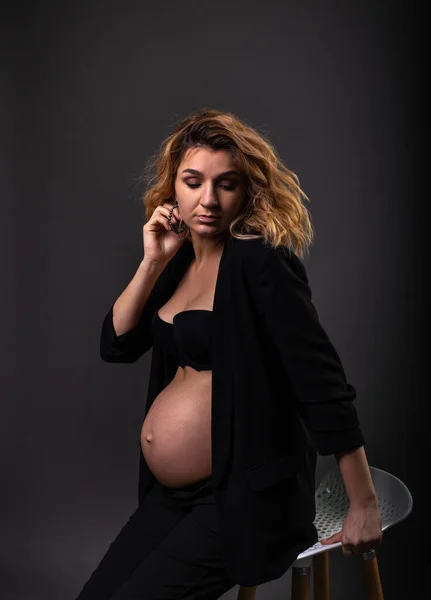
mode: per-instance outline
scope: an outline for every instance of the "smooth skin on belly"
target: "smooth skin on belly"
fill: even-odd
[[[149,468],[159,482],[170,487],[178,487],[188,485],[211,475],[211,403],[212,371],[197,371],[190,366],[179,367],[174,378],[156,397],[144,421],[141,431],[141,448]]]

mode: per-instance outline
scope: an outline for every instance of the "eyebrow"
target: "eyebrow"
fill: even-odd
[[[229,170],[218,175],[216,178],[217,179],[224,177],[228,175],[235,174],[240,176],[241,174],[239,171],[235,170]],[[202,175],[204,174],[199,171],[195,169],[189,168],[184,170],[183,169],[182,173],[189,172],[196,175]]]

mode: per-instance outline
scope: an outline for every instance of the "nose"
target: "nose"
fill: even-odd
[[[208,209],[212,209],[217,207],[218,203],[217,196],[215,190],[215,186],[210,183],[207,185],[202,187],[202,194],[200,204]]]

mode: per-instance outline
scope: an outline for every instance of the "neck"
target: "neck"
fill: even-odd
[[[199,238],[193,237],[192,241],[195,257],[194,261],[195,265],[194,266],[196,271],[207,268],[207,266],[215,260],[219,260],[223,251],[225,243],[230,236],[229,231],[227,234],[221,235],[216,238],[215,237]]]

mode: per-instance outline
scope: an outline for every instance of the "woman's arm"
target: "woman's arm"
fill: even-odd
[[[320,455],[335,455],[344,481],[350,502],[350,508],[341,531],[322,543],[334,543],[341,541],[345,555],[367,551],[371,548],[377,549],[381,540],[381,516],[364,449],[364,441],[354,403],[356,396],[356,389],[347,382],[343,366],[338,354],[321,323],[314,305],[306,271],[302,261],[285,247],[269,248],[262,245],[245,266],[257,310],[279,352],[285,371],[294,391],[299,411],[303,416]]]
[[[168,278],[171,263],[167,264],[164,268],[143,259],[138,268],[133,278],[125,289],[108,311],[103,320],[100,338],[100,356],[105,362],[124,363],[135,362],[138,358],[152,347],[153,343],[151,324],[153,315],[160,303],[161,295]]]
[[[335,455],[349,500],[349,511],[344,521],[342,530],[325,539],[319,540],[323,545],[341,542],[343,551],[346,556],[350,556],[367,552],[372,549],[376,550],[380,547],[382,539],[382,523],[378,500],[365,453],[364,446],[351,451],[340,453]]]
[[[340,358],[320,321],[316,308],[312,301],[312,295],[305,268],[299,258],[282,246],[272,248],[262,245],[245,261],[248,282],[257,311],[277,350],[285,370],[286,376],[292,387],[298,410],[303,417],[320,455],[332,455],[361,447],[364,442],[355,406],[356,390],[347,380]]]
[[[339,453],[335,455],[341,475],[343,479],[349,500],[350,506],[360,507],[367,506],[371,504],[377,504],[377,498],[366,456],[364,446],[348,452]]]
[[[144,258],[141,262],[134,276],[130,282],[113,305],[113,326],[118,337],[134,328],[137,324],[142,313],[144,307],[154,286],[164,267]]]

